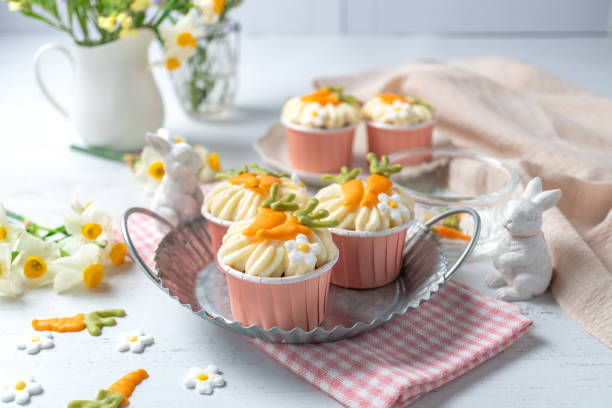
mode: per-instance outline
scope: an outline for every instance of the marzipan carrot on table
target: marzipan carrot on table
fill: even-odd
[[[121,406],[126,406],[129,402],[128,398],[131,396],[136,386],[149,376],[148,375],[147,371],[143,369],[139,369],[129,373],[111,385],[108,390],[115,393],[121,394],[124,396],[124,400],[122,401]]]
[[[464,234],[456,229],[444,226],[434,226],[432,228],[435,233],[440,236],[445,238],[452,239],[458,239],[466,241],[470,241],[471,236]]]
[[[32,326],[35,330],[42,331],[69,332],[76,332],[84,330],[86,326],[85,323],[85,314],[78,314],[72,317],[44,319],[40,320],[36,319],[32,320]]]

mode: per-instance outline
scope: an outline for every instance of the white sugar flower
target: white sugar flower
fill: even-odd
[[[296,265],[304,263],[313,269],[317,261],[316,255],[320,253],[320,246],[316,243],[310,243],[307,236],[303,234],[298,234],[295,240],[286,241],[284,245],[288,253],[288,257],[291,263]]]
[[[53,262],[49,267],[55,272],[54,289],[59,293],[67,290],[81,283],[90,288],[95,288],[101,281],[104,276],[105,269],[101,262],[101,250],[96,244],[86,244],[78,249],[75,255],[63,257]]]
[[[42,387],[33,377],[26,377],[23,379],[19,379],[9,384],[5,384],[0,390],[0,401],[5,402],[9,402],[14,401],[18,404],[23,405],[29,403],[30,399],[30,396],[40,394],[44,391]]]
[[[387,116],[392,120],[398,119],[403,119],[407,118],[412,107],[409,102],[405,102],[397,98],[392,104],[387,106]]]
[[[134,353],[139,353],[143,352],[146,346],[151,346],[154,342],[154,338],[150,335],[145,334],[142,330],[138,329],[133,331],[120,333],[117,337],[117,342],[116,351],[123,352],[130,351]]]
[[[40,352],[40,350],[54,347],[53,336],[50,332],[26,332],[26,333],[21,341],[17,343],[16,347],[20,350],[25,350],[29,354],[36,354]]]
[[[0,243],[14,243],[24,231],[24,228],[9,223],[6,214],[4,207],[2,203],[0,203]]]
[[[11,264],[11,245],[7,243],[0,243],[0,292],[8,296],[15,297],[21,293],[20,279],[19,274]]]
[[[188,13],[177,20],[176,24],[159,27],[159,31],[163,41],[163,48],[165,56],[165,66],[170,71],[179,68],[183,62],[190,58],[195,54],[197,45],[197,38],[203,36],[204,32],[197,20],[197,12],[195,8],[191,8]]]
[[[211,394],[213,391],[213,387],[222,387],[225,383],[223,376],[220,375],[217,367],[211,364],[204,369],[194,367],[190,369],[184,379],[184,386],[189,389],[194,389],[201,394]]]
[[[399,194],[393,194],[391,197],[384,193],[380,193],[378,197],[379,202],[377,206],[380,211],[384,213],[389,213],[392,219],[398,222],[402,222],[402,217],[407,217],[410,213],[410,209],[403,205]]]
[[[147,195],[152,196],[159,186],[165,174],[164,166],[161,155],[158,153],[150,146],[145,146],[138,161],[134,166],[134,172],[136,177],[140,180],[144,182],[144,190]]]
[[[203,24],[217,23],[222,12],[225,4],[225,0],[195,0],[193,5],[200,10],[200,19]]]
[[[82,213],[66,213],[64,218],[66,230],[71,236],[62,241],[62,247],[67,251],[72,253],[84,244],[98,242],[104,243],[104,232],[110,229],[111,219],[107,212],[102,209],[95,203],[89,203],[84,209]]]
[[[13,267],[21,277],[19,284],[25,283],[28,286],[36,287],[50,284],[53,280],[54,276],[54,272],[48,268],[49,264],[59,258],[60,254],[57,244],[45,241],[35,237],[28,233],[23,233],[13,249],[19,253],[13,262]]]
[[[307,105],[303,110],[302,115],[301,122],[307,125],[313,125],[317,127],[321,127],[324,125],[324,121],[327,117],[328,113],[323,106],[316,102],[314,102]]]

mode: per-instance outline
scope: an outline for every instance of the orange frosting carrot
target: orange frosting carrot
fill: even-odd
[[[471,236],[464,234],[456,229],[444,226],[437,226],[433,228],[434,232],[438,235],[445,238],[452,239],[457,239],[467,241],[471,240]]]
[[[313,234],[310,228],[304,225],[299,224],[297,217],[290,215],[286,217],[285,222],[272,228],[259,230],[256,234],[256,237],[260,239],[275,240],[280,240],[284,241],[288,240],[295,239],[298,234],[303,234],[309,237]]]
[[[352,210],[358,207],[362,199],[364,191],[363,182],[358,179],[354,179],[346,182],[341,185],[344,196],[343,206],[348,207]]]
[[[340,100],[332,91],[332,90],[325,88],[315,90],[312,94],[305,95],[300,98],[302,101],[309,102],[314,102],[318,103],[323,106],[329,103],[336,105],[340,104]]]
[[[378,203],[378,195],[382,193],[388,194],[393,186],[392,181],[388,178],[384,176],[377,174],[372,174],[366,181],[365,192],[362,199],[360,203],[361,206],[370,208]]]
[[[259,239],[264,240],[288,240],[293,239],[299,234],[304,234],[310,237],[312,233],[311,229],[304,225],[299,224],[297,218],[292,215],[287,215],[281,211],[277,211],[264,207],[259,207],[255,220],[243,231],[243,235],[251,237],[254,236]]]
[[[139,369],[129,373],[117,381],[112,384],[108,389],[109,391],[120,394],[124,396],[121,406],[129,405],[129,401],[128,399],[132,394],[136,386],[149,376],[148,375],[147,371],[143,369]]]
[[[256,217],[252,224],[247,227],[243,232],[243,235],[248,236],[256,236],[258,231],[271,229],[275,227],[284,223],[286,219],[286,215],[284,212],[272,210],[272,209],[264,207],[260,207],[257,212]]]
[[[405,98],[399,95],[392,93],[382,93],[380,94],[376,94],[375,97],[377,97],[381,99],[385,104],[392,104],[395,100],[399,100],[402,102],[407,102],[409,101]]]
[[[266,174],[258,174],[251,172],[240,174],[230,178],[228,181],[232,184],[237,185],[241,185],[259,194],[264,195],[269,194],[270,188],[272,185],[276,183],[280,185],[282,182],[279,178]]]
[[[40,320],[36,319],[32,320],[32,326],[35,330],[42,331],[69,332],[76,332],[84,330],[86,326],[85,323],[85,314],[78,314],[72,317],[46,319]]]

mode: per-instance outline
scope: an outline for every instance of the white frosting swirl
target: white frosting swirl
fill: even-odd
[[[370,208],[363,206],[358,206],[353,209],[343,205],[345,198],[340,184],[334,183],[320,190],[315,196],[319,201],[318,209],[326,209],[330,214],[328,218],[338,220],[339,224],[337,228],[349,230],[374,232],[389,229],[403,224],[412,219],[412,213],[414,204],[410,196],[397,185],[392,188],[391,195],[395,194],[399,195],[401,202],[397,204],[406,207],[409,211],[402,213],[399,218],[394,219],[391,212],[385,211],[384,206],[375,205]]]
[[[410,125],[414,125],[426,122],[432,120],[434,116],[433,110],[422,104],[421,104],[410,98],[406,98],[409,103],[402,104],[399,99],[395,106],[384,102],[382,98],[376,96],[364,104],[361,113],[364,119],[377,123],[390,124],[401,126]],[[397,112],[393,109],[398,108]]]
[[[336,129],[356,124],[360,119],[359,106],[343,102],[336,105],[329,103],[323,106],[316,102],[303,101],[300,97],[295,97],[288,100],[283,108],[281,119],[286,123],[290,123],[307,127],[327,129]]]
[[[286,241],[276,240],[261,240],[253,236],[248,237],[243,234],[244,230],[252,224],[253,220],[242,220],[231,225],[223,239],[223,244],[220,249],[221,259],[223,263],[237,270],[253,276],[268,277],[294,276],[308,273],[330,261],[336,256],[338,250],[333,242],[329,229],[312,229],[312,235],[308,241],[319,245],[321,251],[316,255],[317,260],[314,267],[305,263],[295,264],[289,261],[288,251],[284,245]]]
[[[218,218],[229,221],[239,221],[254,218],[258,209],[262,203],[267,197],[260,194],[242,185],[237,184],[233,184],[228,181],[223,181],[218,184],[205,196],[204,203],[204,207],[208,213]],[[279,191],[279,198],[285,195],[292,193],[296,195],[295,202],[301,207],[305,205],[309,199],[307,192],[302,186],[298,186],[295,181],[289,178],[281,178],[281,183]]]

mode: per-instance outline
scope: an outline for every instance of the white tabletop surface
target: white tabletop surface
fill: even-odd
[[[71,399],[88,399],[130,370],[145,368],[150,374],[131,397],[132,406],[155,408],[205,406],[232,407],[323,407],[340,405],[334,400],[280,366],[245,339],[201,320],[155,288],[136,267],[128,267],[109,279],[104,287],[94,292],[72,292],[57,296],[50,287],[32,292],[14,301],[0,297],[0,383],[24,372],[34,375],[46,389],[43,395],[33,398],[30,407],[62,407]],[[156,74],[165,97],[167,111],[166,126],[219,152],[224,165],[233,167],[257,158],[250,144],[278,117],[284,99],[308,90],[312,76],[356,71],[417,58],[446,59],[493,55],[517,58],[567,78],[603,96],[612,97],[612,38],[439,38],[431,37],[254,36],[244,38],[237,109],[231,121],[200,124],[180,112],[163,71]],[[12,35],[0,37],[0,199],[8,207],[44,224],[60,224],[75,185],[80,185],[83,200],[96,200],[116,218],[127,208],[148,203],[140,186],[124,165],[68,151],[69,141],[77,140],[67,122],[48,105],[34,84],[32,57],[38,47],[47,41],[69,42],[65,37]],[[495,406],[532,407],[611,407],[612,395],[612,352],[575,325],[547,294],[533,301],[519,304],[535,325],[509,349],[456,380],[419,399],[413,407],[486,407]],[[91,338],[86,332],[57,336],[55,348],[33,356],[15,350],[15,342],[33,318],[67,316],[80,312],[121,307],[129,313],[116,327],[105,328],[101,337]],[[210,396],[201,396],[181,388],[182,377],[191,366],[216,363],[224,373],[228,385]],[[156,342],[141,355],[117,353],[113,348],[117,332],[139,327],[153,334]],[[44,77],[54,81],[51,89],[68,96],[71,67],[59,57],[51,57]],[[491,263],[485,261],[469,264],[458,272],[456,279],[490,294],[481,282]]]

